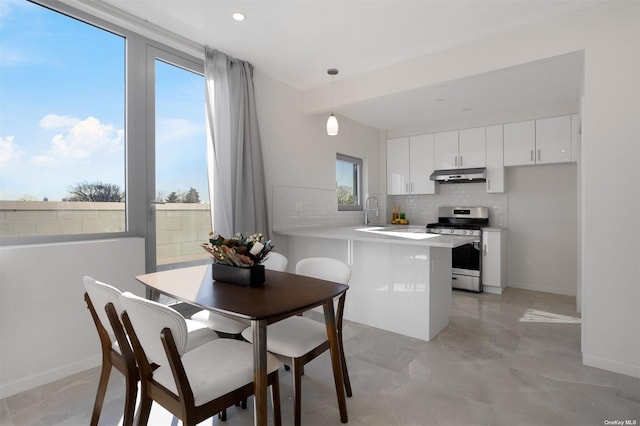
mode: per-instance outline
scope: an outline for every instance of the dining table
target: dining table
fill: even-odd
[[[177,300],[211,311],[237,318],[250,320],[253,334],[254,406],[254,425],[267,425],[267,325],[306,311],[319,306],[323,307],[333,373],[341,423],[347,423],[348,419],[337,329],[334,308],[334,299],[347,291],[350,286],[333,282],[286,272],[266,270],[264,284],[255,287],[217,281],[212,278],[212,264],[160,271],[136,276],[137,281],[151,289]]]

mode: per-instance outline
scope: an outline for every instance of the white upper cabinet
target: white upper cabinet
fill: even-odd
[[[464,168],[485,167],[485,127],[476,128],[437,133],[434,136],[435,170],[457,169]]]
[[[404,138],[387,139],[387,193],[390,195],[396,195],[408,193],[409,177],[409,137],[402,137]]]
[[[504,124],[504,166],[509,166],[531,164],[535,164],[535,159],[534,155],[535,149],[535,120]]]
[[[472,168],[485,167],[486,163],[486,155],[485,151],[486,139],[486,131],[485,127],[481,127],[477,128],[459,130],[458,168]]]
[[[574,134],[577,130],[577,116],[568,115],[514,123],[504,124],[504,166],[557,163],[575,161],[576,155],[571,153],[577,149],[574,147],[576,138]]]
[[[387,140],[387,194],[391,195],[414,194],[435,194],[435,182],[429,179],[434,169],[434,145],[433,134],[390,139]]]
[[[486,191],[489,193],[502,193],[505,191],[504,178],[504,164],[503,141],[503,125],[498,125],[494,126],[490,126],[486,128],[486,172],[487,176],[486,185]]]
[[[536,120],[535,140],[536,144],[536,163],[541,164],[565,162],[571,161],[571,116],[565,116],[555,117]]]
[[[435,170],[443,170],[459,168],[458,163],[458,141],[459,133],[456,129],[456,131],[443,132],[434,134],[434,144],[435,166]]]
[[[434,170],[434,134],[425,135],[413,136],[409,138],[410,168],[409,166],[410,184],[409,190],[413,194],[435,194],[435,182],[429,179]]]

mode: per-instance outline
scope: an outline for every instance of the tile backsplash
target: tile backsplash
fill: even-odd
[[[438,221],[438,207],[471,207],[480,206],[489,208],[490,226],[498,226],[507,227],[507,218],[508,198],[506,193],[499,194],[487,193],[485,183],[479,182],[475,183],[447,184],[437,184],[437,195],[400,195],[388,196],[387,218],[391,216],[391,206],[399,205],[411,224],[422,225]]]
[[[336,190],[316,188],[310,188],[291,186],[274,186],[272,192],[272,216],[273,230],[296,226],[355,226],[363,223],[363,211],[337,211],[337,195]],[[382,219],[386,206],[386,197],[371,193],[379,200],[379,207]]]
[[[465,183],[463,184],[439,184],[437,195],[409,195],[387,196],[383,194],[368,194],[376,197],[379,201],[380,217],[371,217],[371,223],[383,223],[385,210],[388,224],[391,217],[391,206],[399,205],[411,224],[422,225],[437,221],[439,206],[482,206],[490,208],[490,226],[507,226],[507,194],[488,194],[484,183]],[[296,226],[355,226],[363,223],[363,211],[337,211],[337,191],[329,189],[288,186],[274,186],[272,190],[272,216],[273,230]]]

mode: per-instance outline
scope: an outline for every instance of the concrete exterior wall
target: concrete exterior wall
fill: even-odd
[[[78,234],[92,234],[125,232],[126,228],[125,203],[117,203],[16,201],[0,201],[0,238]],[[157,264],[166,264],[207,258],[208,254],[200,248],[200,244],[205,241],[211,229],[210,208],[208,204],[175,203],[156,205],[157,231]]]

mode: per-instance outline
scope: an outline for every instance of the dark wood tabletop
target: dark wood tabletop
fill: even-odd
[[[212,279],[211,264],[152,273],[138,276],[135,278],[145,285],[173,298],[207,309],[226,313],[249,320],[266,320],[271,323],[283,318],[294,315],[320,305],[325,301],[340,295],[348,289],[347,285],[289,273],[265,270],[266,278],[264,285],[259,287],[251,287],[215,281]]]

